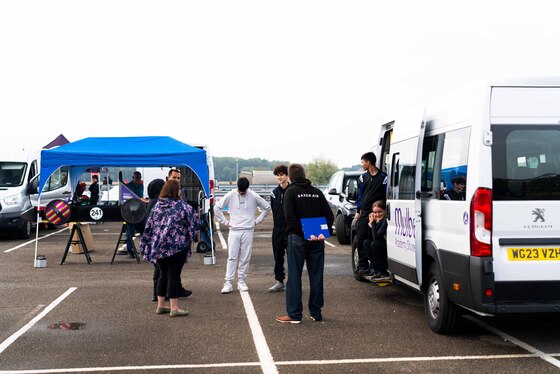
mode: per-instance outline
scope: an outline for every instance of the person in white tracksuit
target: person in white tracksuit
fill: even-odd
[[[233,291],[232,282],[235,276],[236,269],[238,269],[238,291],[249,291],[246,282],[247,271],[251,257],[254,227],[265,219],[271,210],[270,204],[260,196],[249,188],[250,183],[247,178],[241,177],[237,182],[237,189],[230,191],[214,205],[214,213],[219,222],[229,228],[228,243],[228,256],[224,287],[221,291],[222,295]],[[230,218],[229,222],[225,217],[223,211],[227,206]],[[259,216],[255,219],[257,208],[261,208],[262,211]]]

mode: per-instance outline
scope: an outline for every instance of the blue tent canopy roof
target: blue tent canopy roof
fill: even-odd
[[[209,180],[206,151],[178,141],[173,138],[165,136],[153,136],[149,137],[92,137],[69,143],[53,149],[41,151],[41,167],[39,189],[40,194],[49,176],[61,166],[69,166],[75,175],[81,173],[90,167],[103,167],[118,166],[141,167],[184,166],[190,167],[199,178],[207,196],[209,196]]]

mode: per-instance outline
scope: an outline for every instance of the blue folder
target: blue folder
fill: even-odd
[[[311,218],[300,218],[304,235],[304,237],[307,241],[311,235],[315,235],[317,238],[321,233],[326,238],[330,238],[330,234],[327,222],[325,217],[315,217]]]

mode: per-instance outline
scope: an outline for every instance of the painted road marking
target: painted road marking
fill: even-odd
[[[488,324],[471,316],[464,316],[464,318],[474,323],[495,334],[530,352],[536,356],[553,365],[560,368],[560,360],[553,358],[551,354],[547,354],[528,344]]]
[[[78,288],[76,287],[71,287],[64,293],[55,300],[49,305],[40,313],[24,326],[19,330],[13,334],[0,344],[0,354],[6,349],[22,335],[26,332],[32,327],[60,303],[68,296]]]
[[[40,237],[36,239],[31,240],[25,243],[23,243],[17,246],[4,251],[6,253],[11,252],[18,249],[30,244],[34,243],[34,242],[48,237],[62,232],[66,230],[68,230],[68,228],[63,228],[65,229],[60,230],[44,236]]]
[[[449,361],[486,360],[505,360],[521,358],[535,358],[539,356],[532,354],[511,354],[509,355],[464,356],[398,357],[358,359],[320,360],[298,361],[281,361],[275,362],[275,366],[310,365],[329,365],[352,364],[377,363],[412,362]],[[191,369],[210,368],[251,367],[262,366],[260,362],[241,362],[237,363],[194,364],[155,365],[135,366],[99,367],[76,368],[13,370],[0,371],[0,374],[38,374],[61,373],[94,372],[128,371],[149,370],[160,370],[164,371],[172,369]],[[552,356],[560,356],[560,353],[550,354]]]
[[[277,374],[278,372],[264,335],[252,302],[248,292],[240,292],[251,331],[253,336],[253,340],[259,357],[261,368],[265,374]]]

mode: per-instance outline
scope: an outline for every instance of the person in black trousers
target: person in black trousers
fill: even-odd
[[[92,178],[92,182],[90,186],[89,187],[90,197],[89,204],[92,205],[97,205],[99,198],[99,186],[98,181],[99,177],[96,175],[94,175],[90,178]]]
[[[369,219],[369,215],[371,212],[373,203],[377,201],[386,199],[387,175],[375,166],[376,160],[375,154],[371,152],[367,152],[361,156],[361,163],[362,167],[365,172],[359,177],[359,191],[357,205],[357,211],[355,216],[356,222],[357,248],[359,260],[356,270],[355,278],[359,280],[366,276],[370,276],[374,274],[374,270],[368,260],[367,250],[363,243],[370,235],[370,229],[368,225]]]
[[[288,174],[288,170],[287,166],[283,164],[279,164],[275,168],[273,172],[277,179],[279,185],[272,190],[270,197],[270,204],[272,209],[273,217],[272,246],[275,264],[274,270],[275,280],[275,284],[269,288],[269,292],[276,292],[285,290],[285,286],[284,281],[285,277],[284,262],[287,246],[287,242],[286,223],[283,204],[285,191],[289,184]]]
[[[372,234],[372,238],[364,240],[364,246],[367,250],[368,258],[374,270],[373,274],[366,275],[366,278],[376,283],[385,282],[389,281],[391,278],[388,271],[387,250],[387,243],[386,236],[387,232],[386,203],[384,200],[377,200],[372,207],[372,213],[370,213],[368,225],[371,229]]]

